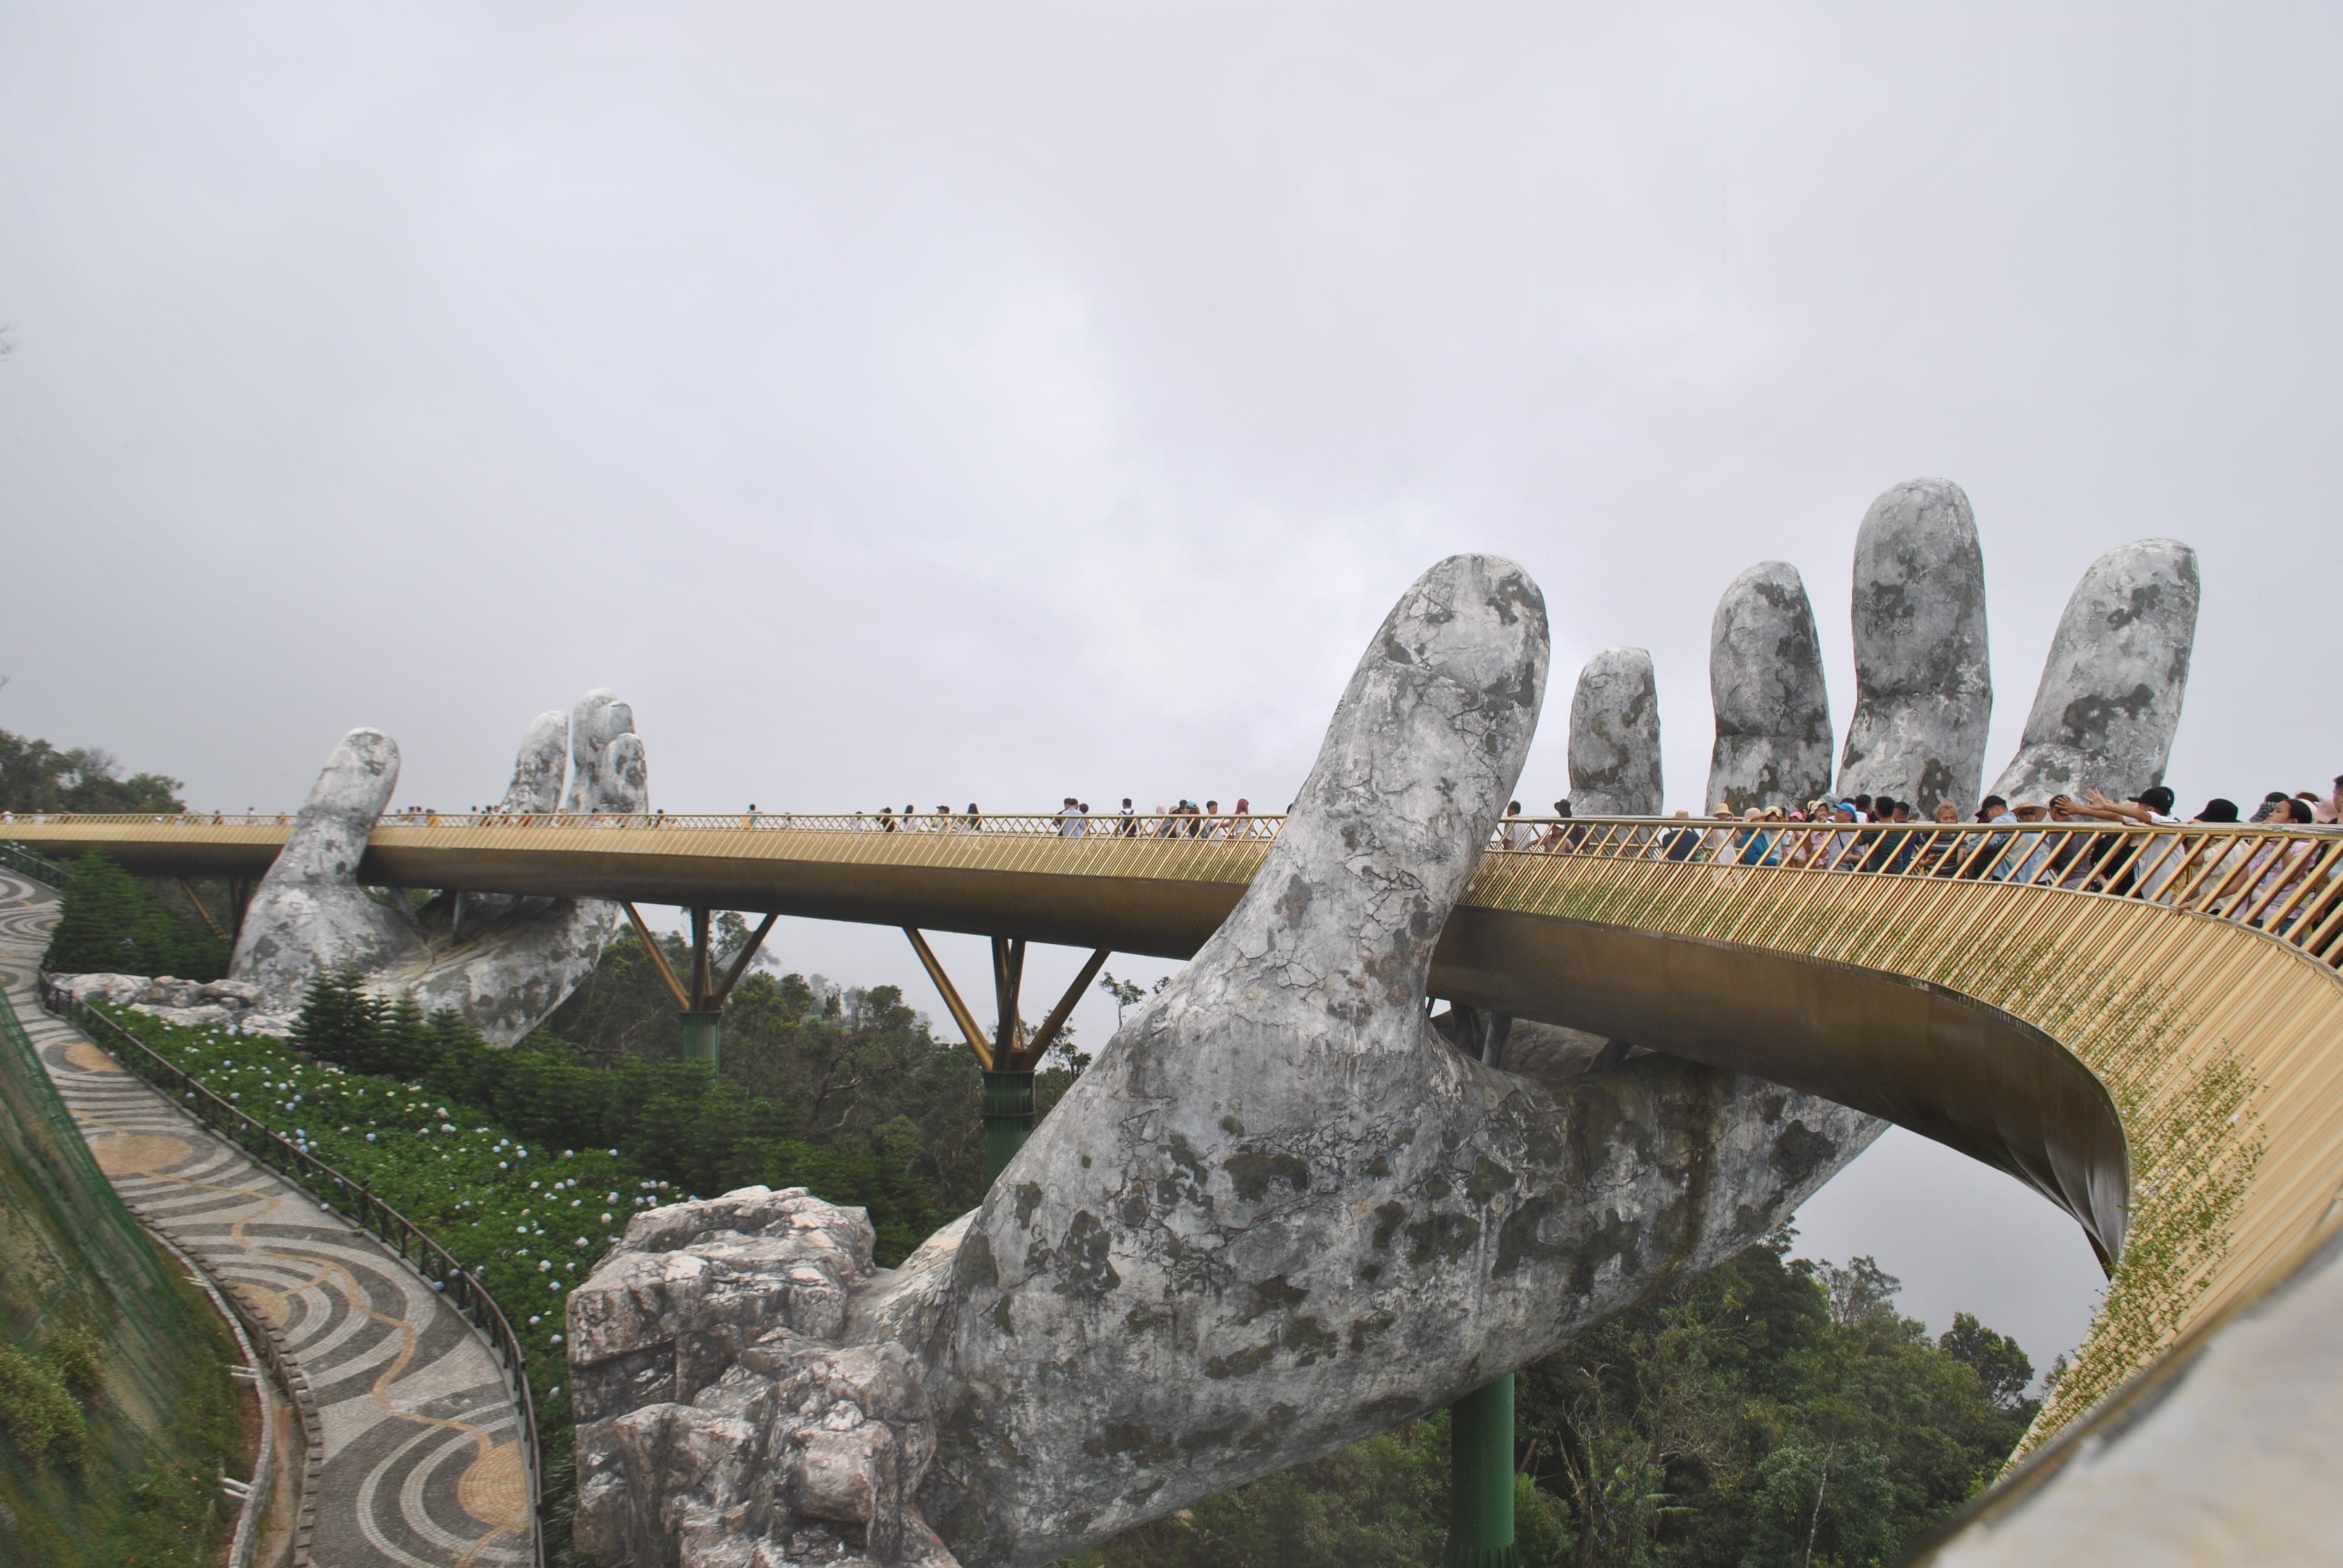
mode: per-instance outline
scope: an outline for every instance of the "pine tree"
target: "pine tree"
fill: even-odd
[[[223,941],[169,911],[152,893],[103,855],[94,851],[80,858],[64,890],[59,920],[42,964],[56,973],[111,972],[207,980],[226,975],[229,954]]]

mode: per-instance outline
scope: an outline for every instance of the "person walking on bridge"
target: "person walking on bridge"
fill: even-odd
[[[1059,834],[1061,838],[1073,839],[1082,836],[1083,823],[1077,799],[1071,796],[1064,798],[1061,809],[1056,815],[1059,820]]]

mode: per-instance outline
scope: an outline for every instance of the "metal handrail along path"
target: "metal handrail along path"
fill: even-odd
[[[60,988],[45,973],[38,978],[43,1009],[82,1028],[116,1061],[163,1091],[233,1144],[321,1200],[330,1191],[341,1200],[325,1206],[386,1242],[436,1292],[451,1301],[488,1342],[520,1412],[522,1450],[529,1502],[531,1562],[544,1568],[549,1563],[544,1527],[543,1456],[523,1348],[504,1313],[478,1279],[420,1228],[354,1181],[236,1108],[99,1010]]]

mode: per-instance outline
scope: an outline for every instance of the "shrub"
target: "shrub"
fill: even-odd
[[[101,1342],[96,1336],[84,1330],[69,1330],[56,1335],[42,1357],[47,1368],[72,1395],[82,1401],[94,1400],[102,1390],[105,1377]]]
[[[12,1347],[0,1347],[0,1429],[23,1459],[36,1464],[51,1459],[78,1466],[87,1452],[89,1434],[82,1413],[64,1382],[52,1371]]]
[[[92,852],[77,860],[64,890],[59,920],[43,960],[43,968],[60,973],[111,972],[207,980],[225,977],[230,955],[226,942],[166,909],[156,896],[101,854]]]

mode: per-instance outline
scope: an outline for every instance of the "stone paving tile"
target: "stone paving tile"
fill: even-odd
[[[56,907],[48,889],[0,870],[0,980],[99,1164],[135,1212],[224,1281],[240,1283],[277,1329],[314,1389],[325,1437],[311,1561],[320,1568],[501,1568],[528,1562],[528,1507],[518,1412],[490,1352],[462,1317],[387,1251],[234,1149],[68,1026],[41,1011],[34,980]]]

